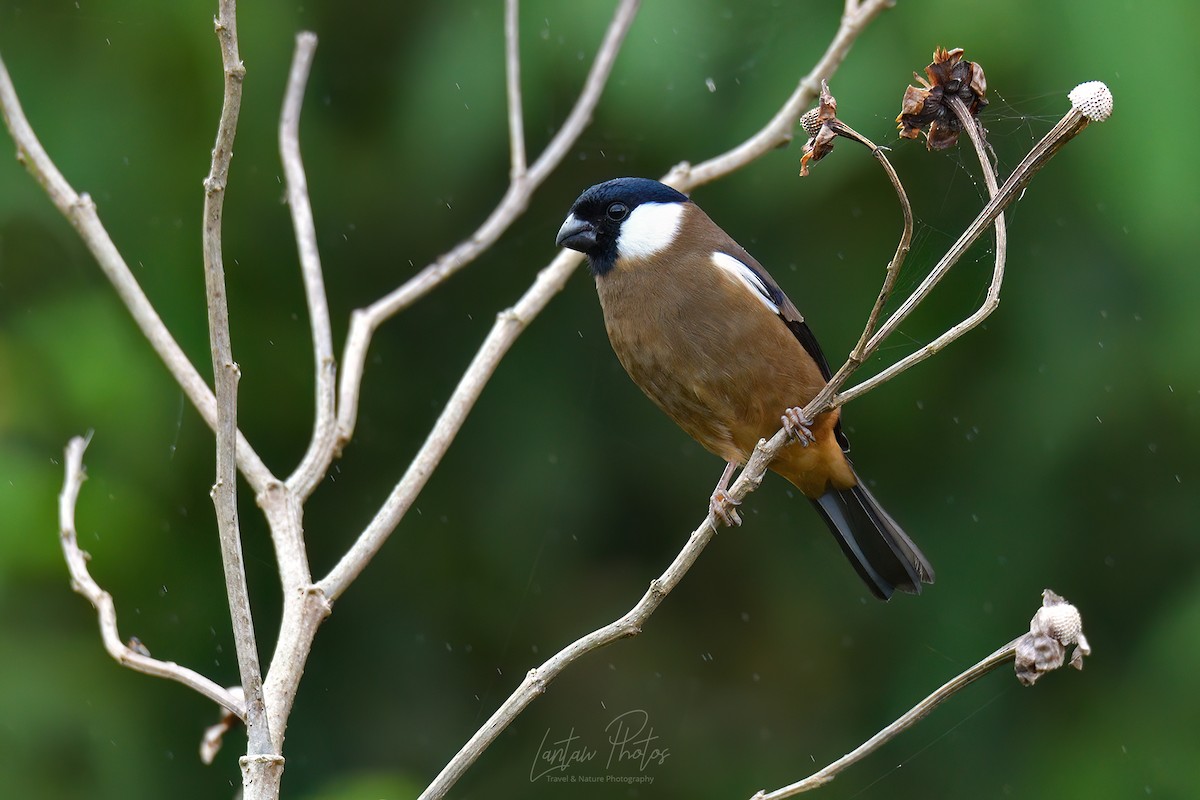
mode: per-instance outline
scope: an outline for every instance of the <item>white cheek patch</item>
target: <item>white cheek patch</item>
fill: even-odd
[[[646,202],[636,206],[621,226],[617,244],[618,257],[622,259],[647,258],[667,248],[674,242],[680,227],[685,207],[680,203],[658,203]]]
[[[772,299],[770,290],[755,271],[739,260],[723,252],[714,252],[711,257],[714,264],[752,292],[755,297],[770,311],[774,314],[780,314],[779,308]]]

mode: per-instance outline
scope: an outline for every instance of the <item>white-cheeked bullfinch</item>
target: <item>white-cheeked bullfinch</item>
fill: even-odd
[[[848,448],[836,408],[807,421],[799,412],[829,380],[830,368],[804,318],[764,268],[684,194],[656,181],[642,178],[618,178],[589,188],[575,202],[557,237],[557,244],[584,253],[595,279],[610,342],[623,367],[645,394],[699,444],[728,463],[711,501],[714,513],[728,524],[739,519],[724,493],[734,469],[745,462],[758,442],[787,426],[795,437],[772,462],[771,469],[791,482],[813,502],[854,567],[874,594],[886,600],[896,589],[916,593],[935,576],[926,558],[859,480],[845,454]]]

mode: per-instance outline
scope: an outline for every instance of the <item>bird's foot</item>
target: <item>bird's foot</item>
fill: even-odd
[[[814,423],[805,415],[802,407],[798,406],[787,409],[781,417],[781,424],[791,438],[795,440],[805,447],[816,441],[811,429]]]
[[[732,476],[738,465],[737,461],[728,461],[726,466],[710,498],[709,510],[715,520],[729,527],[741,525],[741,519],[737,510],[740,502],[729,497],[727,490]]]
[[[724,488],[717,488],[711,496],[709,510],[716,520],[726,526],[740,526],[741,519],[737,509],[741,501],[734,500],[729,496]]]

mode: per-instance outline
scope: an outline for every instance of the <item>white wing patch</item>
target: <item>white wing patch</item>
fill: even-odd
[[[779,308],[772,299],[770,290],[756,273],[749,267],[739,260],[723,252],[713,252],[711,258],[714,264],[752,292],[756,298],[770,311],[774,314],[780,314]]]
[[[636,206],[621,226],[617,244],[618,255],[619,259],[634,259],[650,257],[668,247],[674,242],[680,227],[685,205],[676,202],[668,203],[645,202]]]

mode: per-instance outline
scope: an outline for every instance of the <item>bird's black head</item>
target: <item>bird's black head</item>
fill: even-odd
[[[600,276],[610,271],[619,256],[648,255],[669,244],[673,239],[679,224],[681,210],[689,198],[670,187],[652,179],[626,177],[614,179],[591,187],[581,194],[574,204],[556,239],[558,245],[579,251],[588,256],[590,269],[594,275]]]

